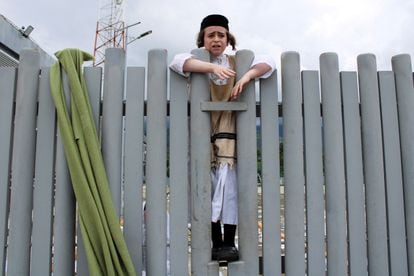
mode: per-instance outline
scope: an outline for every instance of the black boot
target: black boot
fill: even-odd
[[[239,258],[239,254],[237,249],[235,245],[235,235],[237,226],[236,225],[224,224],[224,239],[223,246],[220,251],[219,254],[219,258],[220,260],[224,260],[228,262],[237,261]]]
[[[212,247],[212,260],[217,260],[219,259],[218,255],[220,250],[223,245],[223,242],[221,229],[221,225],[220,221],[216,221],[218,222],[212,222],[211,224],[212,242],[213,246]]]

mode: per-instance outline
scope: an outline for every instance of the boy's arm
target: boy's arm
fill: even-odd
[[[266,63],[258,63],[249,69],[236,83],[233,89],[232,88],[231,100],[233,100],[237,98],[243,90],[246,84],[247,84],[252,80],[258,77],[262,76],[271,70],[272,70],[272,67]]]
[[[193,58],[189,58],[184,62],[183,67],[183,71],[186,72],[207,73],[211,73],[215,74],[218,78],[223,79],[227,79],[231,77],[235,76],[236,72],[233,70],[220,65],[215,64],[208,62],[203,61]]]

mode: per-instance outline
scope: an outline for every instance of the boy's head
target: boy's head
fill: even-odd
[[[235,50],[236,41],[234,36],[229,32],[228,20],[225,16],[217,14],[213,14],[206,16],[202,21],[200,25],[200,31],[197,37],[197,47],[202,48],[200,47],[205,47],[207,37],[206,36],[206,29],[210,29],[214,27],[219,27],[224,28],[225,33],[226,37],[226,47],[229,43],[231,45],[233,50]]]

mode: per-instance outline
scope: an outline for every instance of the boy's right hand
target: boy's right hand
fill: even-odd
[[[227,79],[236,75],[236,72],[233,70],[224,66],[220,65],[213,64],[213,74],[217,76],[220,79]]]

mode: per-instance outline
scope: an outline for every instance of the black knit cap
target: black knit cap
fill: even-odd
[[[212,26],[219,26],[223,27],[228,30],[229,30],[228,23],[229,23],[227,18],[225,16],[217,14],[212,14],[207,16],[201,21],[200,31],[207,27]]]

